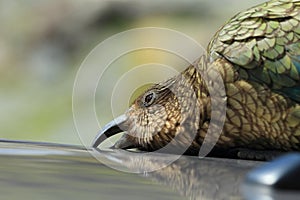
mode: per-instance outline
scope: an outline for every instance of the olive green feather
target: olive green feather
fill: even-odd
[[[294,0],[273,0],[247,10],[238,14],[226,23],[216,34],[210,43],[208,49],[209,54],[215,59],[219,57],[224,57],[229,61],[239,70],[243,72],[243,78],[264,83],[274,90],[282,93],[290,97],[295,101],[300,102],[300,20],[300,1]]]

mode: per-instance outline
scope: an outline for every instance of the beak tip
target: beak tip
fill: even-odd
[[[93,147],[91,148],[97,148],[98,146],[99,145],[95,142],[93,142],[91,146]]]
[[[125,123],[127,118],[126,117],[125,115],[122,115],[120,116],[109,123],[103,127],[103,129],[98,133],[96,137],[92,143],[92,148],[96,148],[105,140],[110,137],[123,131],[120,127],[121,126]]]

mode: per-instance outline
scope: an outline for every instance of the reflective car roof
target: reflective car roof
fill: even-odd
[[[104,151],[96,151],[78,146],[44,143],[38,143],[14,141],[2,141],[0,144],[0,188],[1,198],[6,199],[98,199],[192,199],[241,199],[242,197],[240,186],[244,178],[245,174],[255,167],[259,166],[263,162],[227,159],[190,157],[186,156],[174,157],[174,155],[162,154],[142,154],[120,150]]]

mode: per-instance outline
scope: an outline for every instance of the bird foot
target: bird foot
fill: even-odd
[[[218,157],[225,158],[238,159],[251,160],[264,161],[268,161],[272,160],[277,157],[282,155],[287,152],[285,152],[276,150],[257,150],[245,148],[238,148],[224,149],[216,148],[212,150],[208,156],[211,157]]]
[[[274,150],[258,150],[248,149],[238,148],[240,149],[236,149],[236,154],[238,158],[242,159],[251,160],[268,161],[272,160],[277,157],[282,155],[286,152]]]

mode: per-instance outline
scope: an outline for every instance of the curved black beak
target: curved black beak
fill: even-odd
[[[97,148],[102,142],[108,138],[121,132],[126,131],[126,126],[124,125],[127,119],[128,118],[124,115],[121,115],[104,126],[103,128],[97,135],[92,143],[92,147],[95,148]]]

